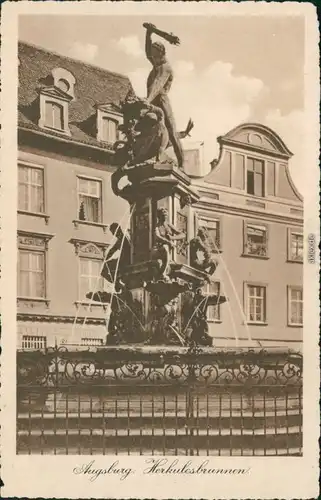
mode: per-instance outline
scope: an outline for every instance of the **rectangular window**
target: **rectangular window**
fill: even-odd
[[[102,205],[102,185],[101,181],[86,178],[78,177],[78,218],[79,220],[97,223],[101,223],[102,221],[101,211]]]
[[[247,193],[252,195],[259,196],[264,196],[264,164],[262,160],[251,158],[247,158]]]
[[[93,293],[104,290],[104,280],[101,275],[102,261],[98,259],[94,259],[79,257],[79,268],[80,272],[79,279],[79,301],[85,301],[90,300],[85,296],[89,293]]]
[[[300,287],[288,287],[288,324],[295,326],[303,326],[303,289]]]
[[[202,216],[199,220],[198,227],[204,227],[207,229],[207,233],[209,237],[209,242],[212,247],[213,247],[213,251],[217,251],[217,250],[221,249],[220,223],[220,220],[202,218]]]
[[[45,106],[45,126],[51,128],[59,130],[63,130],[64,129],[64,125],[63,106],[57,103],[49,101],[46,101]]]
[[[244,254],[252,256],[265,257],[268,255],[267,248],[267,240],[268,242],[267,233],[267,227],[262,225],[258,225],[247,223],[245,223],[244,246]]]
[[[18,165],[18,209],[24,211],[38,213],[44,213],[44,173],[43,169],[22,165]]]
[[[289,261],[298,262],[303,262],[303,234],[299,232],[291,231],[293,230],[289,229],[288,240],[288,259]]]
[[[81,341],[81,345],[86,346],[100,346],[104,344],[104,343],[103,339],[99,338],[82,338]]]
[[[19,249],[18,264],[18,297],[35,298],[45,298],[46,296],[45,262],[45,251],[32,251]]]
[[[36,350],[41,349],[45,349],[47,346],[47,341],[46,337],[42,336],[23,336],[22,339],[22,349],[34,349]]]
[[[101,140],[107,142],[112,143],[116,142],[117,138],[117,123],[116,121],[106,117],[102,117],[102,123]]]
[[[207,309],[207,317],[208,321],[213,321],[211,322],[220,321],[221,317],[220,316],[220,306],[219,304],[215,305],[215,301],[214,299],[214,304],[209,305]],[[207,284],[205,290],[205,295],[212,295],[212,294],[217,296],[217,302],[219,302],[220,293],[221,293],[220,287],[220,283],[218,282],[214,282]]]
[[[264,286],[251,285],[247,285],[247,321],[250,323],[266,323],[266,287]]]

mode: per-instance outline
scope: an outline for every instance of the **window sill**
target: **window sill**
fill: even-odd
[[[249,321],[248,321],[245,323],[244,321],[244,324],[246,324],[250,326],[254,325],[255,326],[268,326],[268,323],[266,322]]]
[[[303,259],[301,260],[293,260],[288,258],[286,261],[288,263],[303,264]]]
[[[17,304],[20,305],[24,305],[30,308],[37,307],[37,306],[42,305],[46,306],[46,308],[49,308],[50,304],[50,300],[45,298],[41,298],[21,297],[17,297]]]
[[[299,324],[294,324],[288,323],[287,326],[291,328],[303,328],[303,323]]]
[[[267,256],[265,256],[253,254],[244,253],[244,251],[241,255],[242,257],[251,258],[259,259],[263,260],[267,260],[271,257]]]
[[[108,227],[108,225],[102,223],[89,221],[85,221],[77,219],[76,219],[72,221],[74,225],[75,228],[78,229],[79,225],[85,225],[90,226],[99,227],[103,228],[104,233],[105,233]]]
[[[110,304],[107,302],[101,302],[85,300],[81,300],[79,301],[75,301],[74,303],[77,309],[82,306],[89,307],[103,307],[105,310]]]
[[[32,216],[41,218],[45,219],[46,225],[47,223],[48,225],[50,216],[44,213],[40,212],[35,212],[22,210],[18,210],[18,214]]]
[[[222,320],[219,320],[207,319],[207,322],[213,324],[213,323],[216,324],[221,324],[222,322]]]

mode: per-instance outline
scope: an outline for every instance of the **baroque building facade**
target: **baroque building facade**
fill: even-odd
[[[120,136],[118,127],[123,121],[118,105],[132,89],[129,78],[21,42],[19,46],[18,199],[17,267],[18,284],[17,311],[18,348],[30,349],[62,344],[103,345],[106,339],[106,318],[108,314],[108,304],[93,303],[86,298],[86,292],[104,288],[100,272],[105,255],[113,241],[109,226],[113,221],[129,227],[128,208],[126,202],[112,193],[110,179],[115,167],[113,163],[113,144]],[[207,176],[192,180],[201,197],[197,205],[189,210],[188,237],[193,237],[199,226],[206,226],[213,242],[219,263],[214,282],[207,288],[228,296],[227,304],[208,307],[209,330],[215,345],[291,345],[301,342],[303,299],[303,201],[291,180],[288,163],[292,154],[279,137],[268,128],[258,124],[243,124],[219,139],[220,155]]]

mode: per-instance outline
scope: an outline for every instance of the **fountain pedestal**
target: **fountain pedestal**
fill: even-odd
[[[192,188],[190,178],[175,166],[169,163],[148,162],[144,164],[120,169],[113,174],[112,185],[115,193],[130,202],[132,212],[131,225],[131,249],[130,264],[119,269],[118,275],[123,287],[121,293],[113,298],[113,304],[109,327],[108,344],[136,342],[142,342],[150,344],[174,344],[183,345],[194,342],[204,345],[212,345],[212,338],[208,334],[206,311],[210,298],[202,294],[201,290],[208,279],[207,273],[190,266],[189,241],[194,237],[195,225],[192,205],[199,200],[199,194]],[[169,262],[165,273],[161,272],[161,259],[155,257],[155,248],[157,238],[155,232],[158,222],[158,214],[161,209],[166,209],[169,225],[183,236],[169,252]],[[126,178],[127,184],[121,190],[118,186],[121,178]]]

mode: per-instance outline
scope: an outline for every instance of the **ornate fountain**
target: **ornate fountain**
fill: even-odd
[[[113,192],[129,202],[131,214],[130,235],[114,223],[110,227],[117,241],[107,256],[103,276],[114,285],[115,292],[110,296],[111,310],[108,326],[107,345],[134,343],[176,345],[212,345],[212,337],[208,335],[207,312],[208,305],[224,303],[226,297],[204,294],[205,283],[209,283],[217,265],[205,228],[200,228],[195,236],[193,206],[200,198],[184,169],[183,152],[180,141],[187,136],[193,127],[193,121],[189,121],[185,131],[176,133],[174,120],[167,94],[173,78],[172,71],[166,59],[164,44],[151,42],[151,34],[155,33],[176,46],[180,41],[174,35],[162,32],[153,25],[146,23],[146,54],[153,67],[147,82],[147,99],[141,99],[130,93],[120,105],[124,120],[121,130],[124,138],[115,144],[115,163],[118,167],[111,179]],[[177,161],[172,160],[166,153],[168,146],[173,146]],[[120,259],[107,260],[116,248],[121,252]],[[94,301],[96,295],[89,294]]]

